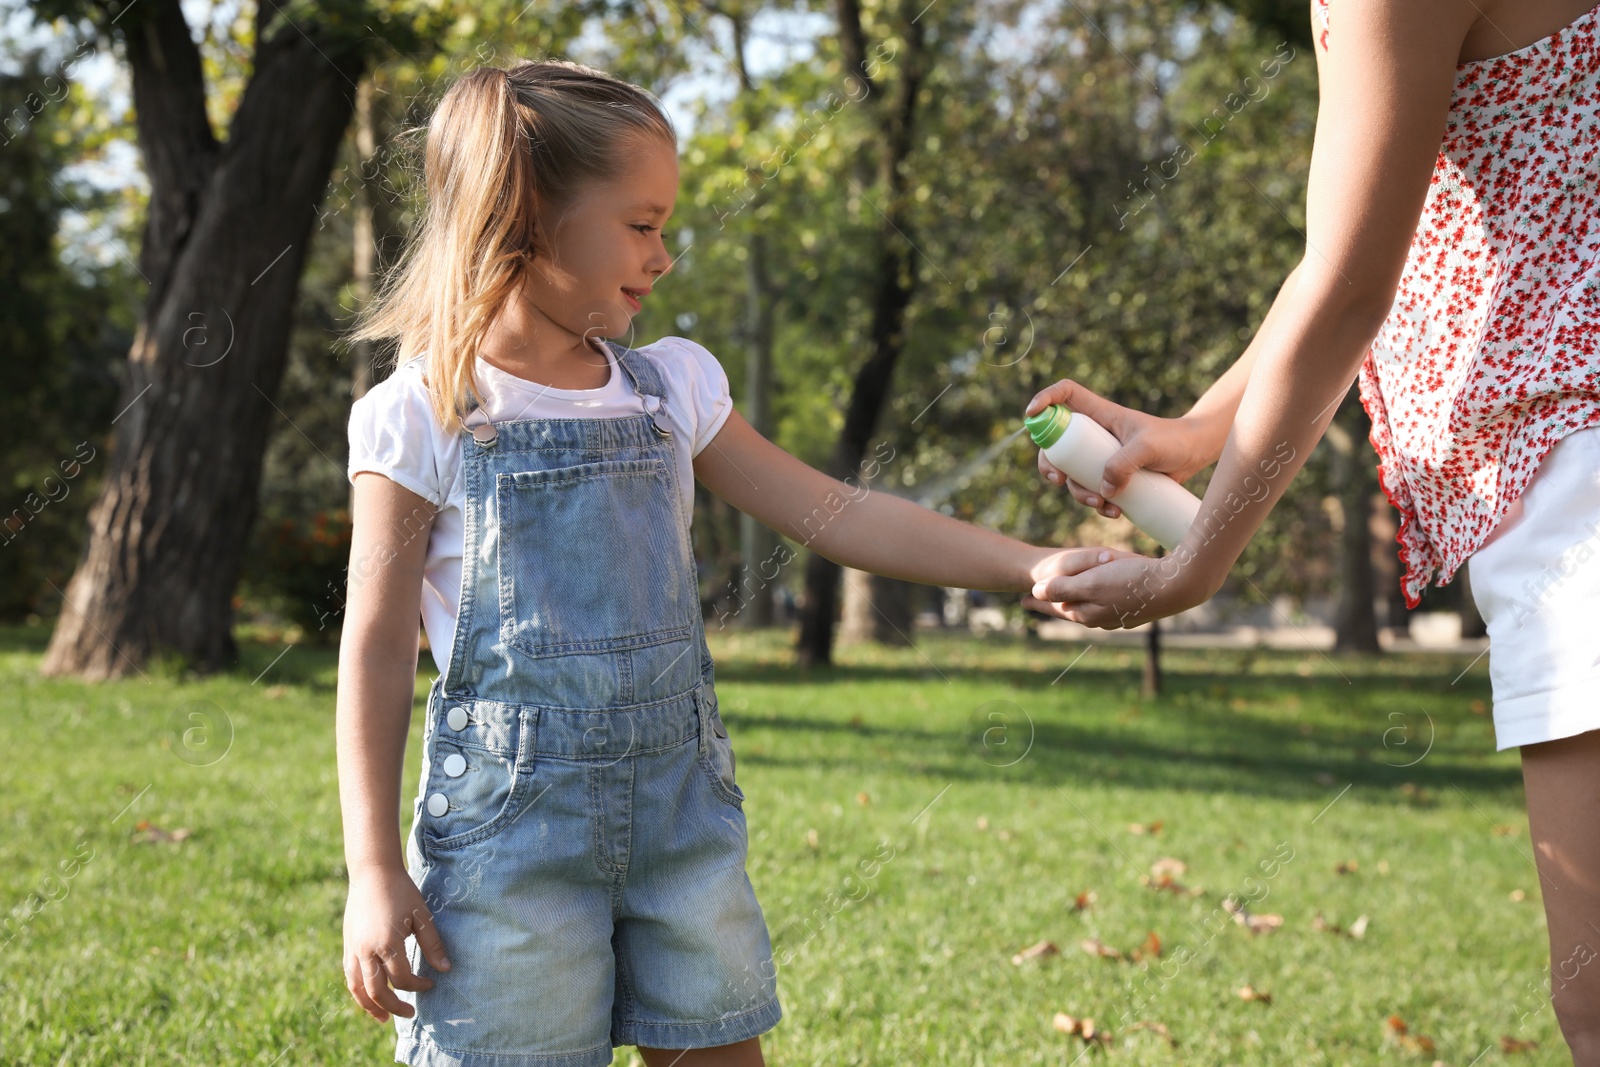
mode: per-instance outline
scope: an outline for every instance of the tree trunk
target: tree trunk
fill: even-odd
[[[1338,573],[1338,602],[1335,621],[1335,651],[1374,653],[1381,652],[1375,608],[1376,586],[1371,527],[1371,505],[1375,484],[1374,457],[1366,444],[1370,425],[1359,403],[1346,402],[1326,435],[1335,452],[1335,479],[1342,516]]]
[[[905,38],[899,82],[894,98],[885,105],[880,122],[882,147],[878,160],[879,186],[885,190],[885,203],[879,206],[886,219],[879,232],[879,254],[875,273],[869,357],[855,375],[843,425],[828,467],[834,478],[856,478],[886,402],[893,372],[903,347],[906,313],[912,297],[915,275],[906,200],[905,163],[910,155],[919,92],[924,78],[924,23],[917,17],[916,4],[902,4]],[[806,562],[804,603],[797,646],[798,660],[804,665],[830,664],[841,574],[838,565],[813,551]],[[836,0],[840,41],[850,75],[871,95],[877,88],[868,72],[858,4],[851,0]]]
[[[756,223],[752,228],[747,243],[746,356],[746,419],[756,431],[770,439],[773,430],[770,409],[771,366],[773,343],[773,287],[769,275],[766,239]],[[737,587],[750,598],[740,616],[745,628],[765,628],[774,625],[774,590],[762,575],[769,570],[779,544],[777,536],[752,516],[739,514],[739,572]],[[739,78],[739,99],[748,125],[753,131],[762,125],[766,116],[760,113],[760,99],[747,62],[747,25],[749,14],[743,7],[708,4],[706,8],[728,20],[732,33],[734,58]],[[759,167],[748,172],[757,186],[765,180]]]
[[[355,101],[355,131],[358,171],[352,200],[353,220],[352,251],[352,293],[358,311],[366,310],[372,295],[376,253],[373,197],[368,185],[368,165],[377,150],[373,119],[373,84],[371,78],[362,78]],[[370,340],[357,340],[351,344],[351,401],[361,399],[371,388],[374,351]],[[354,488],[352,484],[349,494],[349,511],[354,515]]]
[[[846,643],[870,642],[893,647],[910,647],[913,643],[917,597],[924,586],[852,569],[844,569],[843,574],[844,588],[839,639]]]
[[[364,60],[354,40],[333,40],[305,17],[259,41],[252,78],[241,98],[225,145],[216,143],[207,120],[200,58],[177,0],[146,0],[129,11],[122,25],[132,77],[138,137],[152,191],[140,258],[150,293],[132,346],[104,487],[91,512],[89,538],[43,663],[43,672],[105,679],[138,671],[152,654],[170,650],[202,670],[234,662],[232,595],[256,509],[262,457],[271,423],[286,416],[273,405],[286,359],[292,309],[310,232],[353,101]]]
[[[1153,619],[1146,635],[1146,653],[1143,666],[1141,686],[1141,696],[1145,699],[1153,699],[1161,694],[1163,687],[1163,678],[1161,666],[1161,628],[1159,619]]]

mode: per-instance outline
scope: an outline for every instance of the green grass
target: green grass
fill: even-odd
[[[1135,1064],[1474,1063],[1560,1064],[1568,1061],[1542,988],[1547,948],[1514,753],[1493,753],[1485,663],[1454,656],[1394,656],[1373,660],[1268,652],[1168,653],[1168,694],[1139,700],[1137,651],[1097,646],[1061,676],[1083,646],[929,637],[915,650],[844,649],[835,671],[795,670],[784,637],[773,634],[713,638],[723,711],[735,744],[751,834],[749,870],[775,938],[785,1019],[765,1042],[771,1064],[1070,1064],[1086,1046],[1051,1027],[1055,1012],[1090,1017],[1113,1032],[1109,1055]],[[0,929],[0,1062],[7,1064],[337,1064],[390,1062],[393,1035],[348,1001],[339,966],[344,877],[333,746],[334,654],[251,643],[238,673],[195,680],[169,670],[101,686],[38,677],[43,628],[0,630],[0,679],[9,695],[0,725],[0,910],[13,908],[9,941]],[[1264,894],[1252,910],[1283,916],[1282,928],[1259,936],[1213,917],[1227,894]],[[1155,932],[1165,951],[1155,963],[1096,959],[1078,947],[1088,937],[1127,952]],[[1139,880],[1163,856],[1188,864],[1177,880],[1199,895],[1156,891]],[[1437,1043],[1436,1054],[1406,1050],[1384,1034],[1390,1014]],[[139,822],[192,832],[182,843],[138,841]],[[1316,913],[1341,926],[1370,917],[1362,940],[1313,929]],[[1014,966],[1015,952],[1048,938],[1061,954]],[[1539,1041],[1538,1050],[1507,1056],[1496,1045],[1501,1034]],[[1271,993],[1271,1004],[1240,1000],[1245,983]],[[1162,1023],[1179,1045],[1128,1023]],[[405,782],[415,783],[417,715]],[[212,733],[188,716],[212,705]],[[1079,912],[1074,897],[1092,889],[1097,903]],[[1290,851],[1268,879],[1258,866]],[[1128,829],[1160,820],[1158,836]]]

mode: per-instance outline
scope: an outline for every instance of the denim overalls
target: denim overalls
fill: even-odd
[[[664,381],[645,356],[618,345],[608,346],[647,412],[620,418],[526,420],[488,424],[478,408],[464,423],[463,462],[466,491],[461,601],[448,669],[428,693],[421,784],[407,846],[408,867],[431,911],[453,969],[439,973],[408,940],[411,967],[436,983],[429,992],[398,994],[417,1007],[416,1019],[397,1018],[397,1060],[426,1067],[582,1067],[610,1064],[614,1045],[690,1048],[729,1044],[766,1032],[780,1020],[769,934],[745,870],[746,827],[730,744],[718,713],[678,472],[692,445],[666,421]]]

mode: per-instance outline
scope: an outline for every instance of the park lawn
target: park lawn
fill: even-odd
[[[1042,1065],[1110,1058],[1136,1064],[1567,1064],[1544,990],[1546,940],[1514,753],[1493,753],[1486,661],[1457,656],[1328,657],[1314,652],[1168,652],[1166,694],[1141,701],[1137,649],[944,636],[922,636],[916,649],[843,648],[835,670],[796,670],[784,634],[713,635],[721,706],[735,746],[750,830],[749,871],[773,932],[785,1018],[765,1041],[773,1065]],[[38,676],[44,627],[0,629],[0,676],[8,695],[0,725],[0,907],[12,912],[0,936],[0,1064],[378,1064],[392,1059],[392,1029],[369,1020],[347,997],[339,964],[344,877],[333,744],[334,652],[246,642],[242,670],[198,680],[169,665],[124,682],[90,685]],[[1279,928],[1255,934],[1220,909],[1227,895],[1256,898],[1249,911]],[[1092,1045],[1051,1025],[1057,1013],[1090,1018],[1111,1040]],[[407,756],[405,812],[415,783],[420,714]],[[1367,919],[1361,939],[1314,927],[1318,914],[1332,927]],[[1139,962],[1085,952],[1086,939],[1126,956],[1144,945]],[[1061,951],[1014,963],[1013,956],[1044,940]],[[1539,1042],[1531,1051],[1502,1052],[1501,1036]],[[417,690],[420,708],[433,662],[425,656]],[[1410,1027],[1403,1042],[1386,1023],[1392,1015]],[[1247,984],[1271,1000],[1240,999]]]

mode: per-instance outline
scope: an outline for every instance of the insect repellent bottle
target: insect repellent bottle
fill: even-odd
[[[1107,430],[1082,413],[1073,412],[1060,405],[1052,405],[1025,420],[1025,428],[1052,464],[1078,483],[1097,491],[1106,465],[1121,446],[1115,437]],[[1142,469],[1135,471],[1124,491],[1108,499],[1135,525],[1171,552],[1187,533],[1199,510],[1201,501],[1169,476]]]

